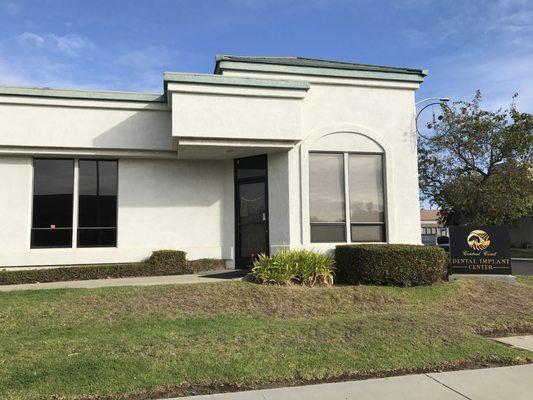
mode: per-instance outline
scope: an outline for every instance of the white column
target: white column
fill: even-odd
[[[78,220],[79,198],[79,160],[75,158],[74,163],[74,175],[73,198],[73,214],[72,219],[73,217],[72,226],[72,247],[75,248],[77,247],[77,236]]]
[[[349,153],[343,153],[344,181],[344,190],[345,208],[346,230],[346,239],[349,244],[351,241],[350,206],[349,201],[349,177],[348,173]]]

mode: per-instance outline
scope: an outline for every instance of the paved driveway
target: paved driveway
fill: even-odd
[[[533,276],[533,259],[527,261],[519,260],[512,260],[511,264],[512,268],[513,275],[526,275]]]

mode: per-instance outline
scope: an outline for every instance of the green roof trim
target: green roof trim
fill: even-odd
[[[417,82],[422,82],[424,77],[428,75],[428,70],[422,69],[384,66],[315,59],[300,57],[267,57],[220,55],[216,57],[215,74],[221,74],[221,71],[225,68],[238,65],[240,69],[288,73],[291,74],[300,74],[326,76],[350,77],[370,79],[399,80]]]
[[[165,91],[168,82],[172,82],[196,84],[222,85],[229,86],[251,87],[260,88],[290,89],[303,90],[308,90],[310,86],[308,82],[300,80],[285,80],[263,79],[240,77],[229,77],[220,75],[206,74],[192,74],[188,73],[164,72]]]
[[[58,89],[43,87],[26,87],[0,86],[0,96],[25,96],[32,97],[53,98],[74,99],[97,100],[122,101],[139,102],[151,102],[162,103],[166,102],[166,96],[162,94],[141,93],[131,92],[98,91],[70,89]]]
[[[335,77],[386,80],[421,83],[428,74],[428,70],[373,65],[323,60],[300,57],[265,57],[221,55],[216,57],[216,64],[214,74],[201,74],[168,72],[164,72],[164,86],[165,90],[163,94],[67,89],[62,89],[43,87],[28,87],[0,86],[0,96],[19,96],[51,98],[143,102],[163,103],[167,102],[167,86],[169,82],[263,88],[274,89],[308,90],[310,86],[309,82],[302,80],[272,79],[262,79],[232,76],[222,76],[221,71],[226,68],[254,71],[275,72],[298,75],[327,76]]]

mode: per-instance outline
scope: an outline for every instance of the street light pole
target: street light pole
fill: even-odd
[[[438,104],[442,105],[442,104],[447,102],[451,99],[447,97],[430,97],[417,102],[415,102],[415,111],[416,115],[415,120],[415,129],[417,134],[421,137],[425,139],[426,139],[420,132],[418,129],[418,121],[419,117],[423,110],[433,105]],[[434,101],[428,104],[427,104],[423,107],[417,112],[416,111],[416,107],[420,104],[424,103],[429,101]]]
[[[438,100],[438,103],[444,103],[450,101],[450,98],[446,97],[431,97],[415,102],[415,106],[430,100]]]

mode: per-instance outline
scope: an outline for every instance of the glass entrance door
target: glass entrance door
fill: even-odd
[[[236,172],[236,219],[235,223],[236,243],[236,266],[240,268],[245,268],[249,267],[255,258],[262,253],[268,254],[269,247],[268,238],[268,212],[267,189],[266,156],[260,156],[236,160],[235,164]]]

